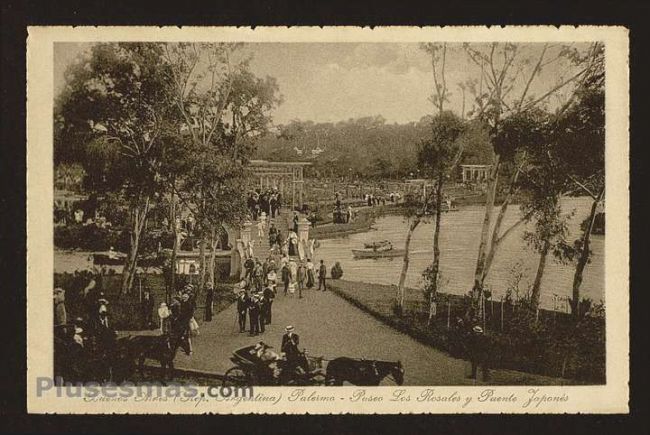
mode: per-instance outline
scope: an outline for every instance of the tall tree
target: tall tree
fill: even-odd
[[[77,153],[82,155],[82,162],[87,175],[86,186],[92,191],[102,194],[117,193],[128,203],[130,220],[130,244],[122,278],[121,292],[125,293],[130,289],[136,268],[142,234],[154,197],[159,191],[156,169],[160,162],[160,140],[169,106],[167,97],[168,84],[165,78],[166,68],[160,64],[161,51],[157,45],[146,43],[97,44],[66,71],[66,85],[57,103],[55,146],[58,155],[69,155],[64,150],[72,143]]]
[[[580,51],[568,46],[545,44],[533,49],[524,49],[515,44],[492,43],[487,46],[476,46],[466,43],[465,50],[469,59],[479,70],[479,78],[468,87],[475,99],[474,115],[489,127],[494,154],[491,171],[487,181],[485,212],[476,264],[474,288],[480,292],[489,270],[489,265],[499,244],[493,242],[499,240],[511,233],[510,228],[501,234],[501,226],[509,205],[516,192],[515,187],[525,159],[517,163],[516,158],[521,156],[517,149],[522,145],[503,139],[508,137],[502,134],[503,120],[511,116],[516,116],[533,109],[547,104],[551,96],[565,95],[568,104],[572,101],[576,91],[594,68],[600,44],[593,44],[586,50]],[[537,93],[533,92],[536,80],[549,65],[557,65],[558,62],[570,63],[572,67],[567,76],[561,75],[557,82]],[[515,168],[511,173],[506,194],[494,225],[492,225],[494,205],[502,169],[509,166]]]
[[[275,80],[271,78],[259,79],[250,73],[248,59],[238,56],[241,44],[193,44],[182,43],[162,45],[164,62],[169,66],[174,104],[182,121],[180,131],[187,139],[185,157],[189,163],[187,172],[183,174],[182,187],[176,192],[196,217],[200,252],[200,289],[204,286],[207,277],[214,281],[213,271],[217,241],[224,224],[238,225],[242,221],[244,211],[245,165],[253,150],[251,139],[263,134],[271,121],[270,112],[281,100]],[[211,253],[209,265],[206,260],[206,240],[210,239]]]
[[[567,108],[554,126],[554,145],[549,154],[559,169],[567,175],[571,187],[566,193],[570,195],[588,196],[591,200],[590,213],[585,220],[581,237],[574,243],[577,259],[572,288],[571,308],[574,315],[579,320],[582,314],[579,309],[581,300],[580,288],[582,283],[584,270],[591,256],[590,245],[591,235],[599,203],[603,202],[605,195],[605,93],[604,48],[599,45],[594,57],[594,68],[590,70],[585,79]],[[576,63],[582,59],[576,53]]]
[[[428,283],[427,290],[431,314],[438,287],[440,257],[439,239],[441,228],[441,217],[444,204],[443,187],[446,179],[450,176],[450,172],[455,168],[462,155],[464,143],[458,140],[465,130],[465,122],[451,112],[443,112],[433,118],[431,129],[431,139],[421,144],[418,154],[418,161],[422,171],[426,177],[435,180],[434,206],[435,210],[433,245],[433,261],[427,279]]]

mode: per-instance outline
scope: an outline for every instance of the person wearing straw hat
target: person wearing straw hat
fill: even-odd
[[[469,355],[471,363],[471,378],[475,380],[477,379],[478,368],[480,367],[482,371],[482,380],[486,383],[489,379],[489,352],[487,340],[483,328],[477,325],[472,328],[472,331],[469,340]]]
[[[281,352],[283,352],[285,356],[286,362],[285,370],[282,371],[287,375],[288,375],[297,371],[301,364],[300,362],[299,339],[299,335],[295,333],[295,329],[292,325],[288,325],[285,329],[285,333],[282,338]]]
[[[282,338],[281,351],[286,354],[287,360],[296,357],[300,353],[298,348],[299,344],[299,334],[295,333],[295,329],[292,325],[288,325],[285,329],[285,333]]]

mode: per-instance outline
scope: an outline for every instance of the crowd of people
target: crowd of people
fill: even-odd
[[[365,193],[363,199],[367,206],[371,207],[379,205],[386,205],[387,201],[391,203],[395,203],[399,202],[401,198],[401,194],[398,192],[391,192],[387,194],[382,194],[378,195],[373,193]]]
[[[253,221],[257,221],[258,217],[263,213],[268,214],[271,218],[275,218],[280,212],[282,205],[282,196],[277,188],[269,189],[263,191],[259,188],[249,192],[247,200],[247,206]]]
[[[265,327],[272,322],[272,305],[281,285],[284,296],[292,297],[297,293],[299,298],[303,298],[303,291],[314,287],[318,281],[318,290],[326,291],[326,281],[327,269],[322,259],[317,270],[310,258],[300,262],[295,257],[283,256],[278,264],[271,255],[263,262],[256,258],[249,258],[244,262],[245,276],[236,286],[239,332],[246,332],[247,316],[249,321],[249,332],[251,336],[258,335],[265,332]]]

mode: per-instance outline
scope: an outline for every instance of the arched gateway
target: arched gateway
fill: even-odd
[[[250,160],[250,167],[254,175],[254,181],[253,186],[262,190],[277,188],[284,199],[284,204],[289,205],[289,199],[291,202],[291,209],[298,207],[302,207],[304,202],[304,167],[312,165],[308,162],[275,162],[263,160]]]

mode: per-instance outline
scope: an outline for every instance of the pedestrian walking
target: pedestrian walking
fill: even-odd
[[[314,265],[311,260],[312,259],[308,257],[306,266],[307,276],[307,281],[306,285],[308,289],[310,289],[314,286],[315,282],[315,270]]]
[[[290,275],[289,292],[290,294],[294,294],[297,286],[298,276],[298,266],[296,262],[293,258],[290,258],[290,260],[288,264]]]
[[[264,292],[256,292],[256,295],[259,301],[260,307],[260,314],[258,318],[258,329],[261,335],[266,329],[266,315],[268,307],[269,300],[264,296]]]
[[[271,221],[270,225],[268,237],[269,243],[269,247],[273,249],[273,247],[277,241],[278,234],[279,232],[277,228],[275,227],[275,223]]]
[[[253,292],[250,297],[248,303],[248,311],[250,328],[249,331],[249,335],[252,336],[259,335],[260,331],[260,323],[259,319],[260,315],[260,298],[258,292]]]
[[[321,258],[318,274],[318,279],[319,283],[318,286],[318,290],[321,290],[321,286],[323,291],[326,291],[326,276],[327,270],[323,260]]]
[[[245,332],[246,322],[246,318],[248,307],[248,297],[244,288],[241,288],[237,300],[237,307],[238,321],[240,333]]]
[[[471,363],[471,378],[475,380],[477,379],[478,369],[481,368],[482,372],[482,380],[485,382],[489,381],[489,347],[482,327],[477,325],[472,328],[472,331],[469,340],[469,355]]]
[[[298,282],[299,298],[302,298],[302,291],[306,284],[307,280],[307,273],[305,265],[301,262],[298,267]]]
[[[266,301],[264,317],[265,324],[271,324],[272,320],[272,305],[276,294],[274,290],[270,287],[266,287],[263,293],[265,301]]]
[[[281,270],[282,281],[284,286],[284,295],[286,296],[287,294],[290,281],[290,270],[288,264],[289,263],[284,263]]]

